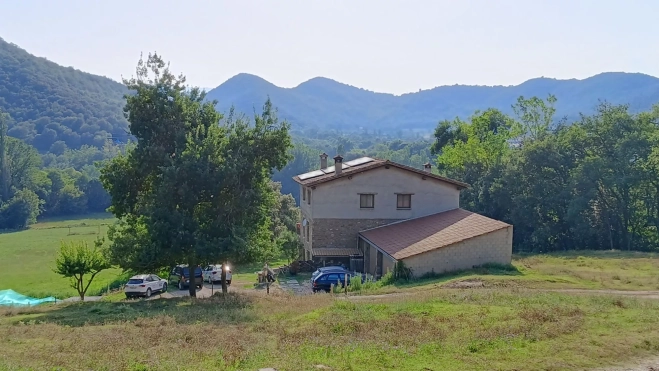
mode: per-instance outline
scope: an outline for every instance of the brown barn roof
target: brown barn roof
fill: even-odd
[[[404,170],[422,175],[434,179],[453,184],[461,188],[468,188],[468,184],[418,169],[386,160],[371,158],[361,158],[353,161],[365,159],[371,160],[369,162],[349,167],[343,166],[342,171],[338,176],[334,172],[334,166],[325,169],[328,173],[318,170],[314,171],[321,175],[319,175],[307,178],[303,177],[311,173],[301,174],[292,178],[298,183],[307,186],[314,186],[367,171],[383,167],[395,167]],[[352,161],[349,162],[344,164],[350,164]]]
[[[397,260],[437,249],[511,226],[509,224],[461,209],[455,209],[448,211],[427,216],[394,223],[360,232],[360,235]]]

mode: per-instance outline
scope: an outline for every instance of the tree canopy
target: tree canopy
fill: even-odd
[[[111,210],[121,222],[108,233],[111,241],[110,256],[112,261],[125,269],[139,270],[169,267],[176,263],[186,263],[191,266],[230,258],[234,260],[252,260],[275,248],[271,228],[271,211],[278,197],[269,181],[274,169],[282,169],[290,158],[291,142],[288,123],[279,122],[270,101],[266,102],[261,113],[251,119],[231,112],[225,119],[215,109],[215,102],[207,102],[199,89],[186,89],[184,76],[174,76],[160,56],[151,53],[146,60],[140,60],[135,77],[123,82],[136,94],[127,95],[125,110],[131,132],[137,139],[137,146],[110,161],[101,171],[101,180],[111,197]],[[191,286],[190,295],[195,296],[195,289]]]
[[[659,198],[657,156],[659,152],[659,105],[650,111],[637,114],[630,113],[628,106],[600,103],[594,115],[584,115],[569,126],[562,124],[552,127],[555,98],[550,96],[546,101],[536,98],[518,100],[515,111],[519,114],[515,119],[490,110],[475,115],[467,122],[439,123],[435,134],[436,142],[433,148],[442,173],[471,184],[471,188],[462,192],[461,206],[514,224],[514,248],[523,251],[547,251],[573,249],[620,249],[652,250],[659,240]],[[492,118],[509,124],[491,126]]]
[[[0,108],[12,116],[8,126],[8,134],[32,145],[39,151],[60,154],[67,148],[77,149],[84,145],[94,146],[100,148],[104,146],[109,137],[113,137],[124,142],[127,140],[127,123],[121,112],[123,94],[127,91],[123,85],[110,79],[85,73],[74,69],[60,66],[43,58],[36,57],[14,45],[0,39]]]

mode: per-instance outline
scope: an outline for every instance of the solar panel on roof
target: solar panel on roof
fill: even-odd
[[[317,170],[310,172],[300,175],[299,174],[299,179],[302,180],[308,179],[324,175],[324,172],[320,170]]]
[[[363,157],[345,163],[345,165],[352,166],[356,166],[360,165],[374,161],[372,158],[368,157]]]
[[[332,166],[321,170],[326,174],[334,173],[335,171],[335,166]],[[350,166],[344,163],[342,166],[343,169],[349,168]]]

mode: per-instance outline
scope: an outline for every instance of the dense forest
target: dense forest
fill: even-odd
[[[90,146],[84,146],[78,150],[66,149],[61,155],[47,154],[42,156],[34,147],[24,141],[7,136],[7,123],[10,117],[0,111],[0,229],[17,229],[24,228],[36,221],[37,216],[76,215],[91,212],[104,212],[110,204],[110,198],[99,180],[99,169],[94,165],[116,156],[121,149],[108,142],[101,149]]]
[[[0,38],[0,110],[9,114],[8,135],[20,139],[33,146],[41,153],[49,152],[59,156],[69,149],[78,149],[84,146],[103,147],[108,139],[125,142],[126,138],[127,122],[122,113],[124,102],[123,96],[127,91],[124,85],[107,78],[93,75],[70,68],[66,68],[42,58],[38,58],[21,49],[17,46],[6,42]]]
[[[520,98],[514,106],[515,115],[511,117],[495,109],[477,112],[467,121],[458,120],[441,122],[436,129],[432,150],[436,155],[440,171],[446,175],[469,183],[471,188],[462,192],[462,207],[514,224],[514,246],[517,251],[544,251],[578,249],[656,250],[659,236],[659,105],[646,112],[631,114],[628,106],[601,103],[594,114],[581,116],[577,121],[552,128],[555,113],[554,98],[546,100]]]

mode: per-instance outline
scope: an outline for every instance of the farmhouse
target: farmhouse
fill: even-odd
[[[459,208],[460,190],[467,188],[467,184],[431,173],[431,164],[425,164],[422,170],[385,160],[364,157],[343,163],[342,156],[335,156],[335,166],[327,167],[327,154],[321,154],[320,169],[293,177],[300,186],[300,236],[303,242],[305,259],[350,265],[354,270],[370,274],[378,278],[393,268],[396,262],[402,261],[416,277],[431,272],[439,273],[470,268],[488,263],[510,264],[512,252],[512,226]]]

